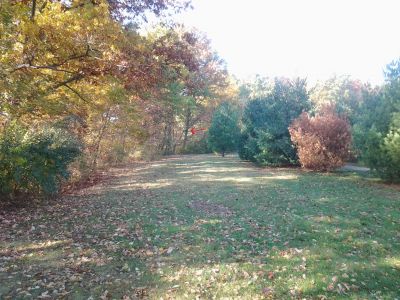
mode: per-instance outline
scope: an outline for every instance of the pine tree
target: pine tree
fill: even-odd
[[[235,106],[228,102],[224,102],[215,110],[212,120],[211,125],[208,132],[208,140],[210,145],[213,150],[220,153],[224,157],[226,152],[233,151],[237,149],[237,144],[240,131],[238,124],[239,116],[238,110]]]

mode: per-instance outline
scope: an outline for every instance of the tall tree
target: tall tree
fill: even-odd
[[[400,182],[400,160],[399,160],[400,146],[400,59],[389,64],[386,69],[386,83],[381,89],[371,94],[365,100],[360,110],[359,116],[353,128],[355,144],[362,160],[381,177],[389,181]]]
[[[239,152],[240,158],[251,160],[263,165],[280,165],[295,164],[298,160],[295,147],[292,145],[288,129],[291,122],[303,112],[309,110],[311,106],[306,88],[306,81],[302,79],[291,80],[284,78],[277,78],[271,91],[264,96],[249,100],[245,107],[242,121],[244,126],[240,144]]]
[[[227,102],[223,102],[217,108],[213,115],[211,124],[208,131],[208,140],[211,147],[214,151],[221,153],[222,157],[224,157],[226,152],[237,150],[237,145],[240,131],[239,124],[239,112],[238,108],[231,103]]]
[[[170,30],[160,29],[150,34],[150,39],[154,41],[154,52],[157,56],[159,62],[163,62],[162,74],[167,80],[160,85],[153,96],[155,105],[152,109],[158,112],[153,114],[153,121],[148,122],[156,130],[152,133],[161,135],[155,140],[161,142],[159,148],[165,153],[171,153],[177,151],[184,151],[190,139],[190,128],[210,122],[212,112],[222,98],[226,96],[226,91],[230,86],[224,63],[211,48],[209,42],[204,35],[196,31],[188,31],[183,27],[179,26]]]

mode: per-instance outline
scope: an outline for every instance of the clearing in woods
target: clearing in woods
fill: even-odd
[[[394,299],[400,297],[400,193],[396,189],[374,183],[348,173],[324,174],[306,172],[296,169],[260,169],[233,156],[222,158],[211,155],[168,157],[160,161],[111,170],[114,176],[106,182],[60,199],[45,206],[2,212],[0,218],[0,298],[134,299],[144,297],[152,299],[238,298],[245,299],[275,298],[280,299]]]

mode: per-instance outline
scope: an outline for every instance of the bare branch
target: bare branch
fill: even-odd
[[[79,92],[71,87],[67,84],[64,84],[64,86],[74,93],[76,95],[82,100],[87,103],[90,102],[82,96]]]
[[[57,67],[53,65],[39,66],[32,65],[28,64],[20,64],[22,65],[18,65],[12,72],[26,68],[35,69],[47,69],[59,72],[63,72],[73,74],[77,73],[75,72],[63,69],[57,69]]]
[[[84,78],[84,75],[81,73],[79,73],[74,76],[73,76],[66,80],[55,85],[52,89],[54,90],[59,88],[60,87],[65,86],[70,83],[78,81],[83,78]]]
[[[32,0],[32,7],[30,19],[33,23],[34,20],[36,11],[36,0]]]

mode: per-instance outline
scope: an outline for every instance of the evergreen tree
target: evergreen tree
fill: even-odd
[[[249,99],[245,107],[242,121],[244,128],[241,138],[239,148],[239,156],[243,159],[250,160],[262,165],[276,166],[283,165],[296,164],[298,161],[296,150],[290,139],[288,128],[292,121],[302,113],[310,108],[310,103],[306,87],[306,81],[301,79],[292,80],[281,78],[275,80],[272,90],[264,96]]]
[[[386,78],[386,83],[382,88],[379,94],[365,100],[360,110],[359,118],[353,129],[355,137],[355,144],[362,160],[374,171],[382,178],[391,182],[400,182],[400,105],[400,60],[396,60],[389,64],[386,68],[385,74]]]
[[[235,106],[228,102],[223,102],[216,110],[213,116],[210,128],[208,134],[208,140],[211,147],[214,151],[219,152],[224,157],[225,153],[229,151],[233,151],[237,149],[237,144],[240,130],[238,125],[239,115],[238,110]]]

